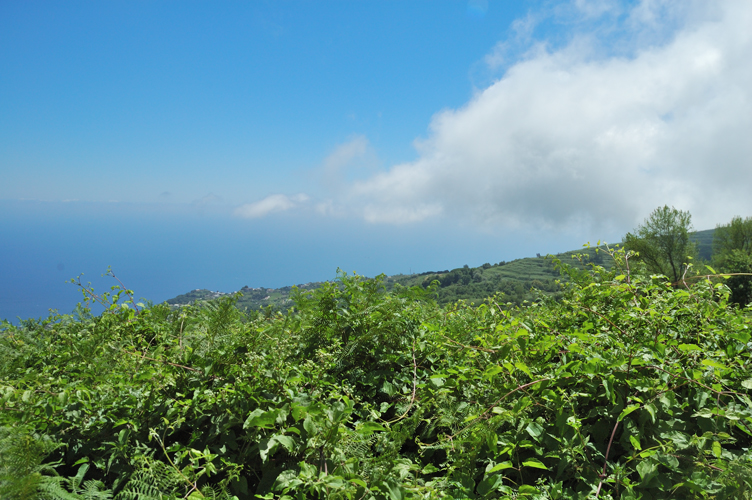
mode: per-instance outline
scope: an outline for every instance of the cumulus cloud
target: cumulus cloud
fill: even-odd
[[[569,42],[553,50],[540,40],[533,42],[527,55],[508,67],[502,77],[477,93],[463,108],[440,112],[431,120],[428,137],[415,143],[420,157],[364,179],[350,182],[341,196],[368,221],[387,223],[414,222],[441,215],[471,218],[485,225],[557,227],[586,223],[628,228],[658,205],[668,204],[692,211],[696,227],[710,227],[735,215],[752,213],[752,142],[748,138],[752,125],[752,4],[746,0],[725,0],[708,7],[705,3],[644,0],[608,22],[620,23],[618,39],[609,38],[609,43],[633,44],[604,55],[602,31],[575,33]],[[608,14],[615,9],[613,1],[576,1],[574,5],[588,17]],[[500,44],[487,60],[496,65],[503,57]],[[365,140],[360,138],[339,155],[344,158]]]
[[[274,194],[256,202],[247,204],[237,207],[234,211],[234,215],[243,218],[261,218],[273,213],[285,211],[295,208],[309,200],[308,196],[302,193],[292,196],[287,196],[283,194]]]

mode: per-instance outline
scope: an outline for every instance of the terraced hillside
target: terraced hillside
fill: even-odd
[[[610,269],[612,262],[609,256],[595,246],[561,253],[554,256],[540,256],[517,259],[509,262],[487,263],[477,267],[463,267],[450,270],[432,271],[415,274],[401,274],[386,277],[385,284],[389,290],[397,286],[410,287],[419,286],[427,289],[434,281],[438,284],[435,292],[437,301],[442,305],[460,300],[479,303],[491,296],[502,293],[501,300],[517,305],[534,300],[542,294],[556,297],[561,292],[557,280],[564,280],[554,265],[556,259],[583,270],[587,264],[595,264]],[[246,286],[237,292],[239,308],[251,311],[266,309],[285,311],[293,305],[290,296],[294,286],[278,288],[253,288]],[[170,305],[181,306],[214,299],[231,294],[203,289],[197,289],[167,301]],[[690,237],[697,244],[699,258],[706,261],[711,259],[714,229],[694,232]],[[321,281],[296,285],[300,289],[314,289],[320,287]]]
[[[556,296],[561,290],[556,281],[562,279],[554,264],[555,258],[582,270],[589,262],[611,268],[610,258],[602,252],[598,253],[595,248],[585,248],[550,256],[525,258],[492,264],[488,263],[478,267],[464,267],[450,270],[432,271],[416,274],[386,276],[385,283],[389,290],[397,286],[410,287],[419,286],[427,289],[433,282],[437,282],[436,297],[440,305],[462,300],[479,303],[489,296],[502,293],[502,300],[516,304],[533,300],[541,294]],[[290,296],[294,286],[278,288],[253,288],[245,286],[238,293],[238,308],[253,311],[261,309],[286,310],[293,305]],[[231,294],[203,289],[197,289],[167,301],[171,306],[182,306],[217,298]],[[295,285],[300,289],[314,289],[320,286],[320,282]]]
[[[596,248],[585,248],[559,254],[553,256],[545,256],[517,259],[513,261],[493,264],[487,263],[475,268],[466,267],[443,271],[423,273],[416,275],[404,275],[389,277],[386,284],[399,284],[403,286],[420,286],[427,288],[433,282],[438,283],[437,298],[440,305],[461,300],[478,303],[495,294],[502,293],[502,300],[520,305],[523,301],[532,301],[541,294],[554,296],[560,292],[560,285],[556,282],[563,279],[555,265],[557,259],[565,263],[581,269],[591,263],[603,266],[609,269],[612,265],[611,259],[601,251],[596,251]]]

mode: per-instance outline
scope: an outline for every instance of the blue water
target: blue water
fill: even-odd
[[[82,297],[78,287],[66,282],[82,273],[84,282],[90,281],[98,293],[117,283],[111,278],[101,278],[109,265],[128,288],[133,289],[136,297],[160,302],[198,287],[229,292],[248,286],[278,287],[335,278],[337,268],[366,275],[409,273],[491,263],[542,253],[561,251],[579,247],[583,239],[575,235],[554,240],[546,235],[505,237],[433,224],[398,226],[375,226],[352,220],[287,215],[252,221],[233,218],[226,213],[204,214],[166,207],[110,204],[13,202],[0,201],[0,319],[34,318],[47,317],[51,308],[70,314]]]

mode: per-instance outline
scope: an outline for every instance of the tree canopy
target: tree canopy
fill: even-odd
[[[742,218],[738,216],[733,218],[728,224],[718,225],[714,234],[714,264],[721,271],[732,273],[752,273],[752,217]],[[731,277],[727,283],[731,291],[731,300],[736,304],[745,305],[752,301],[752,277],[740,275]]]
[[[747,254],[752,254],[752,217],[748,217],[743,220],[740,216],[736,216],[727,224],[719,224],[714,233],[714,256],[721,265],[731,252],[735,250],[739,250]]]
[[[695,245],[690,241],[689,234],[692,230],[691,216],[689,212],[679,210],[673,207],[664,206],[655,209],[632,233],[627,233],[624,240],[624,244],[627,249],[638,253],[639,258],[647,267],[650,272],[667,276],[674,284],[680,280],[686,264],[696,252]]]

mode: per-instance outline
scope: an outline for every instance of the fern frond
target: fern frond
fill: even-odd
[[[175,469],[160,461],[148,458],[142,457],[142,467],[133,474],[121,492],[116,496],[114,500],[162,500],[171,499],[177,496],[182,497],[185,489],[185,481]]]
[[[50,464],[42,464],[43,458],[60,446],[47,436],[38,436],[27,433],[24,429],[7,427],[0,427],[0,498],[11,500],[30,500],[39,498],[39,491],[50,477],[43,474],[55,474],[54,467]]]

